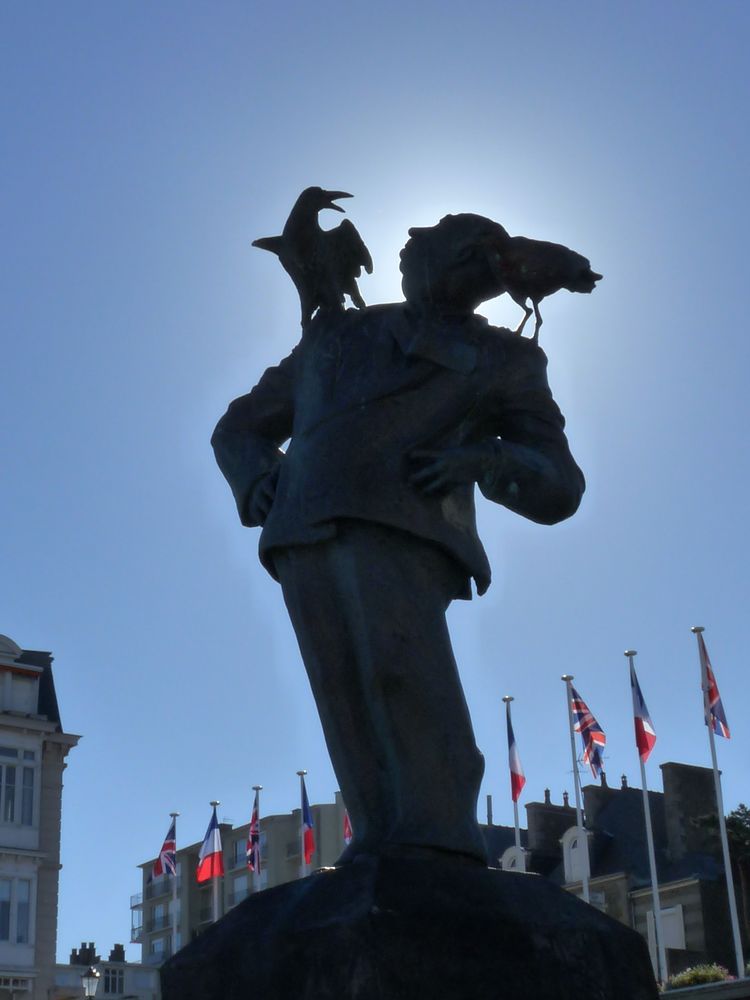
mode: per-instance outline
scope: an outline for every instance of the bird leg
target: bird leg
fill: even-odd
[[[359,291],[356,281],[353,281],[350,287],[346,290],[354,306],[358,309],[362,309],[366,308],[366,304]]]
[[[525,314],[523,319],[515,331],[518,336],[522,335],[523,330],[528,319],[532,313],[532,309],[528,307],[525,303],[518,303],[521,304]]]
[[[532,300],[536,322],[535,329],[532,340],[536,345],[538,343],[539,332],[543,321],[536,301]]]

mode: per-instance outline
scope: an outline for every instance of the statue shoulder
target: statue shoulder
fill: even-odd
[[[483,330],[484,340],[488,345],[494,345],[496,349],[501,350],[506,354],[508,361],[534,368],[539,367],[546,368],[548,361],[547,356],[540,346],[528,337],[524,337],[507,328],[491,326],[488,322]]]
[[[377,304],[359,309],[351,308],[344,310],[319,310],[310,322],[303,329],[303,341],[307,338],[313,338],[332,333],[343,333],[348,331],[373,329],[382,324],[401,317],[403,313],[403,304]]]

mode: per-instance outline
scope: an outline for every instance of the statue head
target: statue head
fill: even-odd
[[[506,291],[501,268],[501,253],[510,236],[502,226],[484,217],[469,213],[444,216],[436,226],[409,229],[410,238],[401,252],[402,289],[407,302],[419,310],[445,315],[471,313],[479,304]]]

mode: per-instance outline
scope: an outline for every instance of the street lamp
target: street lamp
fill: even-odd
[[[100,973],[91,966],[81,977],[82,984],[85,998],[94,998],[96,994],[100,977]]]

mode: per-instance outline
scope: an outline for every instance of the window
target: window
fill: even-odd
[[[570,883],[583,880],[584,874],[590,874],[588,852],[587,833],[585,829],[572,826],[561,838],[564,866],[565,882]]]
[[[232,888],[229,903],[233,906],[245,899],[248,894],[248,876],[244,874],[233,877]]]
[[[6,878],[0,878],[0,941],[22,944],[29,944],[31,940],[31,920],[32,880],[19,878],[14,879]]]
[[[23,766],[23,776],[21,806],[21,825],[31,826],[33,822],[34,779],[34,767]]]
[[[124,993],[124,970],[122,969],[105,967],[103,977],[103,988],[105,994],[120,994]]]
[[[0,747],[0,820],[4,823],[13,823],[18,822],[22,825],[33,826],[35,770],[35,752],[27,750],[23,751],[23,766],[18,765],[19,753],[18,749],[7,747]]]
[[[31,884],[29,880],[25,879],[18,879],[16,882],[16,942],[25,944],[29,943],[30,906]]]
[[[511,845],[503,854],[500,859],[501,869],[506,871],[526,872],[525,861],[525,853],[523,848],[517,848]]]
[[[32,981],[28,979],[8,976],[0,976],[0,989],[12,991],[24,991],[30,994],[32,987]]]
[[[11,682],[11,703],[9,707],[14,711],[30,714],[36,714],[38,707],[38,678],[30,678],[14,675]]]
[[[15,765],[5,764],[0,770],[2,771],[3,787],[3,807],[2,811],[3,821],[7,823],[12,823],[15,818],[15,797],[16,771],[17,769]]]
[[[590,898],[589,900],[590,904],[598,909],[603,913],[607,913],[606,895],[604,891],[590,891]]]
[[[10,919],[11,897],[11,880],[3,878],[0,881],[0,941],[10,941]]]
[[[234,854],[233,867],[239,867],[247,864],[247,855],[246,850],[247,846],[247,842],[244,838],[243,840],[238,840],[234,842]]]
[[[153,907],[152,914],[152,924],[150,929],[153,931],[163,930],[168,924],[167,909],[163,903],[158,903]]]
[[[677,905],[661,909],[661,922],[665,948],[684,950],[686,946],[685,926],[682,903]],[[647,921],[647,930],[648,942],[654,968],[657,968],[656,951],[656,941],[653,912],[650,908],[646,913]]]

